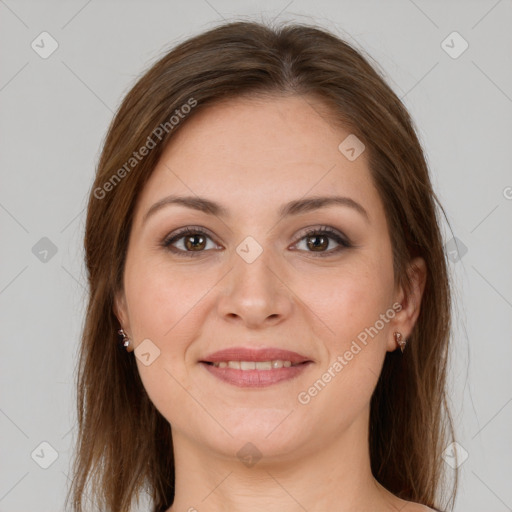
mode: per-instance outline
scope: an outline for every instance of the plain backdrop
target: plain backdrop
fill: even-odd
[[[0,0],[0,215],[1,237],[0,293],[1,340],[0,373],[0,512],[61,512],[69,480],[71,456],[76,429],[74,374],[87,294],[83,258],[84,210],[104,136],[117,106],[140,74],[175,44],[226,19],[286,20],[320,24],[369,54],[412,114],[428,159],[435,189],[445,208],[453,231],[443,225],[455,291],[454,339],[450,370],[450,395],[456,422],[458,449],[464,458],[456,512],[512,512],[512,271],[512,169],[512,4],[510,0],[453,1],[401,0],[384,1],[312,0],[237,1],[231,0],[147,1],[40,1]]]

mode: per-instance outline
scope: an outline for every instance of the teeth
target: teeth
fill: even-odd
[[[275,360],[270,361],[257,361],[259,362],[251,361],[232,361],[214,362],[213,365],[220,368],[229,368],[245,370],[265,370],[278,369],[284,367],[289,367],[293,366],[291,361]]]

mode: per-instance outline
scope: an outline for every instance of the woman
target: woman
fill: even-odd
[[[90,295],[82,342],[78,384],[79,435],[71,496],[74,510],[82,511],[86,497],[99,502],[101,510],[128,511],[142,489],[149,492],[154,512],[242,510],[428,511],[442,509],[443,451],[453,437],[452,421],[446,405],[445,383],[450,325],[450,292],[436,202],[423,152],[406,109],[361,53],[325,30],[299,25],[271,28],[257,23],[228,23],[183,42],[151,67],[126,96],[107,135],[89,202],[85,242]],[[453,507],[457,473],[450,500]]]

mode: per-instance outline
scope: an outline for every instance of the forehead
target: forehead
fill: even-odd
[[[313,98],[300,96],[268,98],[239,98],[206,107],[184,122],[163,153],[140,197],[140,209],[145,209],[169,193],[206,196],[220,203],[231,204],[236,200],[247,209],[264,204],[279,204],[309,195],[342,194],[364,204],[367,210],[378,207],[379,198],[370,175],[365,152],[351,162],[340,150],[339,145],[351,134],[349,130],[334,126],[321,112],[326,109]]]

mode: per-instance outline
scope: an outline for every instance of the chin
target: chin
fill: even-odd
[[[280,459],[296,455],[302,446],[308,443],[304,436],[309,430],[300,427],[292,416],[297,412],[290,414],[291,410],[287,412],[280,410],[247,411],[241,415],[233,413],[226,415],[221,419],[222,427],[213,421],[204,421],[199,417],[199,422],[192,429],[189,422],[185,430],[188,436],[192,435],[199,444],[207,445],[208,449],[223,457],[231,458],[235,456],[240,459],[246,456],[254,458],[275,458]]]
[[[245,434],[242,432],[231,439],[224,439],[222,443],[218,443],[219,440],[209,439],[210,448],[224,457],[237,459],[247,467],[251,467],[257,463],[260,468],[267,464],[272,465],[297,456],[301,444],[298,440],[292,439],[288,436],[272,436],[266,437],[268,433],[259,433],[262,435],[256,435],[252,433]]]

